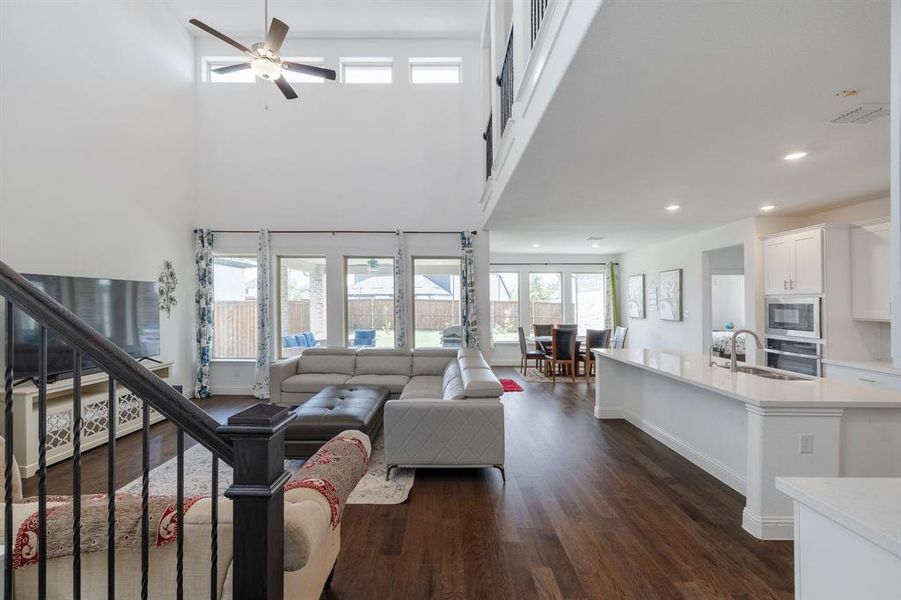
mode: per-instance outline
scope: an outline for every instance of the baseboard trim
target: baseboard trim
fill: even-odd
[[[595,406],[594,413],[597,419],[623,419],[644,432],[715,477],[742,495],[746,495],[747,483],[746,478],[710,456],[678,438],[665,431],[656,425],[630,412],[617,408],[599,408]]]
[[[765,517],[751,513],[747,507],[744,507],[742,515],[742,527],[749,533],[758,539],[771,540],[792,540],[794,536],[794,520],[792,516],[776,517]]]

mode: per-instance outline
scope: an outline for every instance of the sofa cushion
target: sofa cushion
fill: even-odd
[[[382,348],[364,348],[357,351],[355,375],[403,375],[409,377],[411,373],[412,358],[411,351],[404,349]]]
[[[397,395],[401,394],[411,378],[405,375],[389,375],[367,374],[362,374],[351,377],[346,381],[346,385],[353,386],[365,386],[382,387],[387,388],[392,395]]]
[[[297,346],[305,348],[309,346],[307,339],[302,333],[294,334],[295,342]]]
[[[450,380],[444,388],[443,393],[443,399],[448,400],[456,400],[465,398],[463,381],[461,377],[455,377]]]
[[[282,381],[281,388],[281,392],[292,393],[316,393],[330,385],[339,385],[343,384],[348,380],[348,376],[340,373],[304,373],[291,376]]]
[[[495,375],[490,369],[472,368],[462,371],[461,375],[463,384],[464,393],[466,397],[475,398],[487,398],[500,397],[503,393],[503,387]]]
[[[356,350],[347,348],[308,348],[302,353],[298,372],[302,374],[311,373],[342,374],[349,376],[354,375],[356,360]]]
[[[294,336],[283,336],[282,344],[283,348],[294,348],[298,346]]]
[[[477,356],[468,356],[461,358],[457,361],[461,371],[463,371],[472,368],[491,368],[481,355]]]
[[[452,379],[460,377],[460,370],[457,361],[451,361],[445,369],[443,376],[442,386],[442,390],[447,387],[448,384]]]
[[[429,348],[425,349],[413,349],[412,376],[442,376],[448,363],[456,358],[457,354],[457,350],[448,348]]]
[[[443,398],[443,377],[440,375],[421,375],[413,377],[404,389],[400,397],[404,399],[412,398],[429,399]]]
[[[460,348],[457,352],[457,358],[459,359],[471,357],[482,357],[480,350],[476,348]]]

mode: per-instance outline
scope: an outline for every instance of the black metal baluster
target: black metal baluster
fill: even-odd
[[[5,395],[4,418],[5,458],[4,479],[7,483],[5,487],[4,528],[5,560],[4,595],[5,600],[12,600],[13,596],[13,523],[13,492],[11,483],[13,479],[13,438],[14,434],[13,421],[13,363],[14,349],[13,326],[14,307],[11,302],[7,299],[5,314],[5,333],[6,337],[5,354],[5,378],[4,387]]]
[[[178,527],[177,531],[176,548],[176,600],[183,600],[183,560],[184,530],[184,433],[182,429],[178,427],[176,440],[177,444],[177,476],[176,505]]]
[[[108,441],[107,445],[108,463],[108,505],[107,542],[108,546],[107,559],[107,576],[108,596],[109,600],[114,600],[115,596],[115,493],[116,427],[116,381],[110,375],[108,394]]]
[[[43,324],[40,329],[40,341],[38,362],[39,366],[38,407],[38,444],[39,448],[38,465],[39,476],[38,487],[38,519],[39,523],[38,548],[39,555],[38,572],[38,596],[42,600],[46,597],[47,587],[46,576],[47,524],[46,520],[47,500],[46,461],[47,387],[47,328]]]
[[[211,600],[217,600],[218,596],[218,487],[218,457],[213,453],[212,458],[211,491],[211,538],[210,542],[211,554],[211,567],[210,580]]]
[[[81,353],[75,349],[73,356],[74,371],[73,376],[73,389],[74,393],[72,410],[73,416],[72,434],[73,438],[73,551],[73,599],[78,600],[81,596],[81,476],[81,447],[82,425],[82,393],[81,389],[82,375],[82,360]]]
[[[142,476],[141,509],[141,600],[147,600],[148,596],[149,556],[149,440],[149,432],[150,410],[149,403],[144,400],[142,414]]]

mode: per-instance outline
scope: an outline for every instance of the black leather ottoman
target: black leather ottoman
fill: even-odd
[[[381,387],[365,387],[334,385],[325,388],[307,401],[293,409],[295,417],[286,430],[286,443],[285,450],[286,458],[297,459],[309,458],[323,445],[334,436],[347,429],[355,429],[367,434],[373,440],[382,427],[384,406],[389,396],[389,389]]]

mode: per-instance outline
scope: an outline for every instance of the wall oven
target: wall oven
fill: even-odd
[[[804,340],[793,340],[773,338],[768,337],[766,341],[766,363],[768,367],[814,376],[821,377],[821,362],[820,343]]]
[[[817,297],[771,297],[766,299],[766,333],[772,335],[821,339],[821,299]]]

